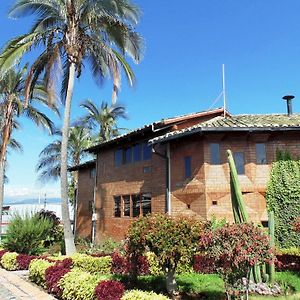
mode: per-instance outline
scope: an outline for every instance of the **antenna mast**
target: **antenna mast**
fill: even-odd
[[[222,64],[222,87],[223,101],[224,117],[226,117],[226,94],[225,79],[225,66],[226,65]]]

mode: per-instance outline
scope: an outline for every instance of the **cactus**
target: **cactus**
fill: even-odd
[[[275,226],[274,213],[273,211],[269,211],[269,215],[268,216],[269,220],[268,225],[270,241],[270,246],[273,250],[274,249],[275,243],[275,234],[274,236],[275,230]],[[275,272],[275,266],[274,262],[272,262],[267,265],[267,269],[269,277],[269,282],[272,283],[274,282]]]
[[[236,223],[247,223],[250,221],[249,218],[244,202],[238,179],[236,168],[232,154],[230,150],[227,150],[229,166],[230,168],[230,174],[231,198],[233,211],[235,222]]]

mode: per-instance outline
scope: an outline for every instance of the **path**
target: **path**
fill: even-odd
[[[20,271],[10,272],[0,268],[0,299],[3,300],[54,300],[55,298],[47,294],[43,290],[36,286],[26,280],[26,277],[29,271]]]

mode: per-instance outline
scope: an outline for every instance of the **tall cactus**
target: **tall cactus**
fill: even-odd
[[[268,225],[270,242],[270,246],[273,250],[275,246],[275,224],[274,215],[274,211],[269,211],[268,218],[269,220]],[[275,266],[274,262],[272,262],[267,265],[267,269],[269,276],[269,282],[272,283],[274,282],[275,272]]]
[[[236,223],[247,223],[250,221],[243,198],[240,186],[238,180],[238,176],[234,160],[232,154],[230,150],[227,150],[229,166],[230,168],[230,177],[231,197],[232,205],[235,222]]]

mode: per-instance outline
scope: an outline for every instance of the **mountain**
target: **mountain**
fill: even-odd
[[[17,204],[40,204],[38,203],[44,204],[45,200],[46,199],[40,199],[40,203],[38,198],[30,198],[28,199],[5,199],[4,201],[4,205]],[[47,198],[46,201],[47,204],[59,204],[61,203],[61,199],[59,198]]]

